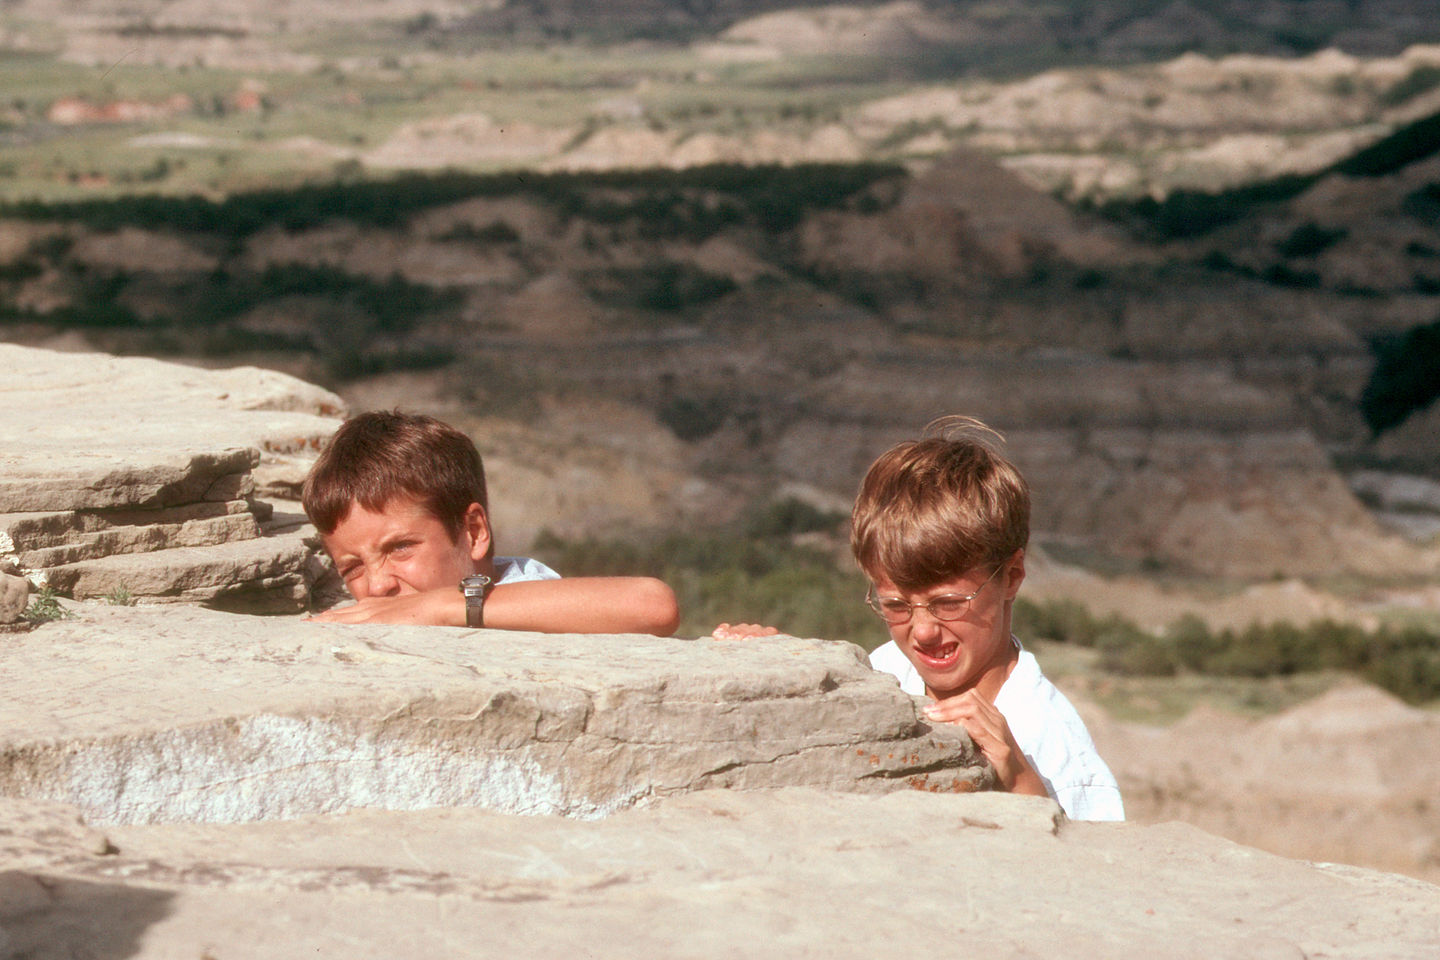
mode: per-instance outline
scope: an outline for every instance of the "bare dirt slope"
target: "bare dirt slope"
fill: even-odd
[[[1440,714],[1407,706],[1374,687],[1354,682],[1282,713],[1257,720],[1202,707],[1171,728],[1121,723],[1090,709],[1085,715],[1096,742],[1120,781],[1129,818],[1146,824],[1179,820],[1240,842],[1290,857],[1357,864],[1440,882]]]

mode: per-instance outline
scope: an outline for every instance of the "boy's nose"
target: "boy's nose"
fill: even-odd
[[[382,597],[396,595],[399,590],[399,580],[384,566],[367,571],[366,578],[367,596]]]
[[[920,606],[913,609],[911,617],[911,634],[919,638],[932,638],[938,634],[940,629],[940,621],[931,613],[927,607]]]

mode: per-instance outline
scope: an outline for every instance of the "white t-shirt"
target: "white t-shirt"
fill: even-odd
[[[1016,665],[995,698],[995,707],[1002,713],[1023,754],[1044,782],[1048,791],[1072,820],[1124,820],[1123,802],[1114,776],[1099,755],[1088,732],[1070,701],[1043,675],[1033,655],[1021,649]],[[896,676],[905,692],[923,697],[924,683],[914,667],[892,640],[870,654],[871,667]]]
[[[560,575],[546,565],[532,558],[495,556],[493,561],[497,575],[495,579],[496,585],[507,583],[561,579]]]

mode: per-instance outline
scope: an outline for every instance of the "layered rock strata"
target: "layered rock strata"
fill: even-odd
[[[93,822],[243,821],[290,817],[362,807],[481,806],[508,812],[598,817],[652,797],[704,788],[809,785],[835,789],[968,791],[988,787],[992,774],[958,727],[929,728],[891,678],[871,671],[858,648],[848,644],[787,638],[750,643],[629,636],[569,636],[427,627],[352,626],[237,615],[199,609],[77,604],[75,618],[51,623],[9,641],[2,655],[7,675],[26,678],[25,694],[0,704],[0,795],[75,803]]]
[[[0,390],[8,409],[25,412],[0,424],[0,559],[60,592],[78,598],[104,596],[146,601],[192,602],[254,610],[300,609],[321,570],[295,510],[277,512],[264,496],[291,493],[320,444],[334,429],[344,404],[332,394],[282,374],[250,368],[212,372],[148,359],[66,354],[0,344],[0,366],[12,373]]]

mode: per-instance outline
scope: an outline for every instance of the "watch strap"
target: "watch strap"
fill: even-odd
[[[493,584],[492,578],[482,573],[465,577],[460,581],[459,588],[465,597],[466,627],[483,627],[483,609],[485,600]]]

